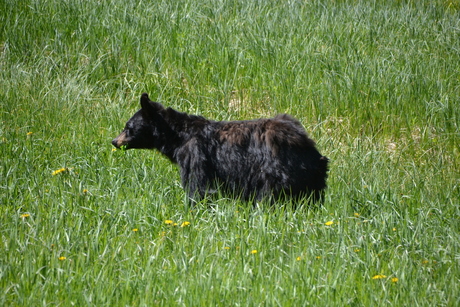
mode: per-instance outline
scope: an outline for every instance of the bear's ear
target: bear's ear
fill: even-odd
[[[156,113],[165,108],[159,103],[151,101],[147,93],[143,93],[141,96],[140,101],[142,109],[146,114],[151,115],[152,115]]]

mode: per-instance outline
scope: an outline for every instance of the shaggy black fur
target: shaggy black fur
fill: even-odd
[[[124,131],[111,142],[115,147],[157,149],[180,167],[182,183],[190,198],[202,198],[207,194],[218,189],[234,197],[240,197],[245,200],[260,200],[267,198],[274,200],[287,196],[297,200],[302,197],[309,196],[315,201],[321,199],[326,185],[328,159],[319,153],[313,140],[308,137],[300,122],[285,114],[279,115],[273,118],[242,121],[212,121],[202,117],[179,112],[171,108],[165,108],[159,103],[150,101],[147,94],[143,93],[140,100],[142,108],[127,122]]]

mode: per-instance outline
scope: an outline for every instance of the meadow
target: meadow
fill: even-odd
[[[456,0],[379,1],[223,0],[94,1],[72,0],[0,0],[0,306],[438,306],[460,306],[460,2]],[[302,204],[295,211],[288,202],[254,208],[241,201],[222,197],[188,206],[176,166],[156,152],[144,150],[114,151],[111,142],[138,107],[141,93],[147,91],[152,99],[179,110],[218,120],[261,118],[287,112],[300,120],[323,154],[331,160],[326,198],[322,206],[311,207]]]

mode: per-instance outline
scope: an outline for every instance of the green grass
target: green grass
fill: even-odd
[[[230,1],[190,0],[168,1],[50,1],[1,0],[0,11],[0,306],[76,306],[234,306],[327,306],[455,306],[460,304],[460,151],[460,1]],[[258,118],[286,112],[300,119],[322,152],[332,160],[325,202],[321,208],[292,210],[288,204],[253,209],[241,202],[224,198],[188,207],[176,167],[155,151],[113,151],[110,142],[139,107],[139,95],[145,91],[156,100],[180,110],[220,120]]]

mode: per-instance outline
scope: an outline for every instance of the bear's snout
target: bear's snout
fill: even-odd
[[[112,145],[116,147],[117,148],[119,148],[118,143],[118,142],[117,138],[116,138],[112,140]]]
[[[128,145],[128,141],[126,137],[126,133],[124,130],[121,134],[114,139],[112,141],[113,146],[115,146],[117,148],[122,148],[120,147],[124,145]]]

